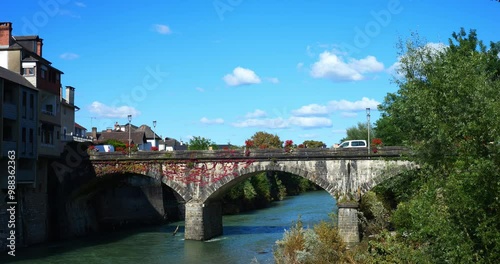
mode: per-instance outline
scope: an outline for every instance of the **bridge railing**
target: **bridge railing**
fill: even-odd
[[[247,151],[243,149],[229,150],[182,150],[174,151],[140,151],[129,154],[120,152],[90,153],[90,160],[125,160],[127,159],[140,160],[226,160],[230,159],[235,160],[270,160],[275,159],[279,160],[312,159],[348,159],[353,158],[364,159],[383,157],[400,157],[409,154],[408,148],[396,146],[391,147],[389,146],[379,150],[375,153],[368,153],[367,148],[338,149],[322,148],[298,148],[288,152],[283,149],[251,149]]]

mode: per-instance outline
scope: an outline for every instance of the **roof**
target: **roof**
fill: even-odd
[[[137,131],[144,131],[145,134],[147,139],[159,138],[159,136],[155,133],[153,131],[149,126],[146,125],[142,125],[135,130]],[[133,129],[132,131],[134,131]]]
[[[75,128],[78,128],[84,130],[88,130],[86,128],[75,122]]]
[[[164,142],[165,142],[165,146],[170,147],[171,147],[175,150],[187,150],[188,146],[189,145],[183,144],[182,144],[178,141],[176,139],[166,138]]]
[[[114,139],[125,143],[128,143],[129,137],[129,133],[121,131],[113,131],[109,132],[102,132],[97,135],[97,141],[102,142],[110,139]],[[146,142],[146,140],[144,132],[131,132],[130,134],[130,138],[133,144],[141,144]]]
[[[29,88],[37,90],[28,80],[18,73],[16,73],[0,66],[0,78],[2,78],[10,81],[24,86]]]

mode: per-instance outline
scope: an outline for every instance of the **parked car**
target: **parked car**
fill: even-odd
[[[338,147],[339,148],[366,148],[367,146],[367,141],[365,140],[349,140],[341,143]]]
[[[95,149],[99,152],[114,152],[115,150],[113,145],[95,145]]]

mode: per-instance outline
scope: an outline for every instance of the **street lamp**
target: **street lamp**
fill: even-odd
[[[368,147],[368,154],[370,154],[370,149],[371,145],[370,142],[370,108],[366,108],[367,121],[368,139],[368,143],[367,141]]]
[[[130,158],[131,148],[131,125],[132,115],[128,115],[128,123],[129,129],[128,127],[129,135],[128,141],[129,145],[129,155],[128,155]]]
[[[153,143],[154,141],[154,145],[156,148],[156,138],[155,129],[157,122],[155,119],[153,122],[153,128],[154,126],[153,131],[154,139]]]

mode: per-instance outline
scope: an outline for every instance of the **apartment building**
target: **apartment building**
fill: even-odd
[[[0,123],[2,128],[0,132],[1,143],[0,148],[2,168],[7,168],[5,156],[10,150],[16,150],[16,177],[17,183],[16,194],[19,199],[17,217],[20,221],[16,226],[20,229],[16,233],[19,245],[27,245],[47,241],[50,218],[49,192],[48,182],[57,180],[58,175],[51,166],[60,156],[64,148],[66,134],[74,132],[75,126],[75,111],[79,109],[74,103],[74,87],[66,86],[66,96],[62,98],[62,90],[61,77],[63,72],[53,66],[51,62],[42,56],[43,39],[38,36],[13,36],[12,22],[0,22],[0,93],[2,105],[0,109]],[[0,202],[0,225],[6,226],[6,215],[1,213],[6,211]],[[5,170],[0,173],[1,191],[6,192]],[[0,232],[0,250],[5,247],[5,233]]]

